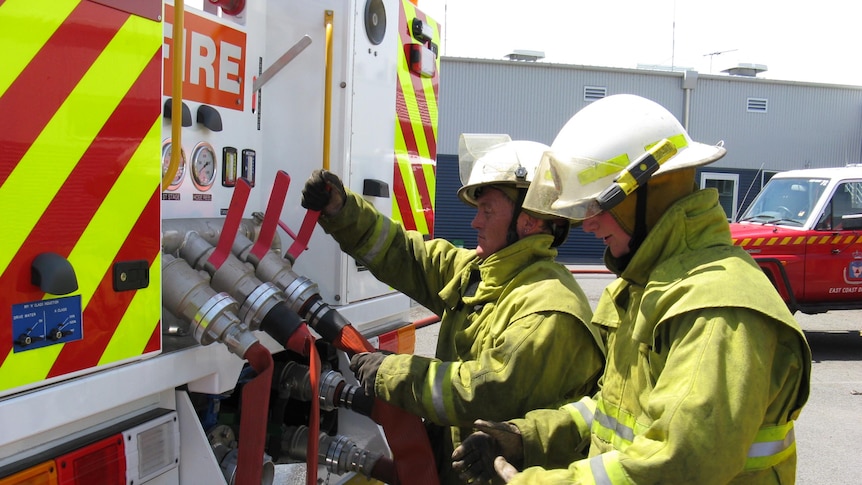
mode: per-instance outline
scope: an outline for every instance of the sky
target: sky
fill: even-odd
[[[418,5],[424,12],[443,24],[440,52],[445,56],[502,59],[515,50],[541,51],[546,56],[541,62],[610,67],[635,68],[642,64],[693,69],[703,74],[722,74],[722,70],[742,64],[765,65],[767,70],[757,75],[762,78],[862,86],[862,0],[825,0],[798,2],[771,0],[519,0],[419,0]]]

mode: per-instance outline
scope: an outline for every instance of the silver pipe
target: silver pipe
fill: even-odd
[[[369,478],[377,462],[384,455],[361,448],[351,439],[341,435],[330,436],[320,432],[318,456],[328,471],[339,475],[349,472],[358,472]],[[305,461],[307,457],[308,428],[304,426],[288,428],[283,436],[282,447],[291,459]]]
[[[204,274],[194,270],[188,263],[169,254],[162,254],[163,304],[168,311],[189,321],[194,338],[204,346],[216,341],[224,343],[231,352],[243,358],[250,347],[258,342],[247,326],[243,324],[236,314],[238,304],[228,294],[216,292],[210,285]]]

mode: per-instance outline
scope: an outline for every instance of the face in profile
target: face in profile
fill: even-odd
[[[597,215],[584,220],[582,226],[584,232],[595,234],[596,237],[603,240],[604,244],[609,248],[611,255],[617,258],[627,255],[630,251],[629,245],[632,237],[626,233],[609,211],[603,211]]]
[[[478,232],[476,254],[482,259],[486,258],[507,245],[507,232],[512,219],[514,204],[502,191],[489,187],[481,192],[477,200],[477,213],[470,225]]]

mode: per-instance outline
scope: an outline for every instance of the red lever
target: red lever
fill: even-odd
[[[224,13],[228,15],[235,16],[243,11],[245,7],[245,0],[209,0],[210,3],[217,6],[221,8]]]
[[[219,240],[215,249],[207,261],[217,269],[220,268],[231,252],[232,246],[237,234],[250,193],[251,187],[248,181],[241,177],[236,184]]]

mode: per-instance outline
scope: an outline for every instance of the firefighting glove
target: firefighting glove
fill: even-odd
[[[383,351],[376,351],[374,352],[366,352],[355,354],[351,359],[349,368],[360,382],[367,396],[372,397],[376,397],[375,388],[375,382],[378,371],[384,359],[390,354]]]
[[[454,451],[452,455],[453,462],[452,466],[462,480],[469,482],[474,480],[489,481],[499,474],[495,469],[495,458],[500,457],[505,458],[504,463],[513,469],[510,475],[518,472],[508,463],[523,464],[523,443],[519,429],[514,425],[507,422],[496,422],[481,420],[477,420],[472,424],[477,431],[466,438]],[[507,478],[500,473],[501,478]]]
[[[343,206],[346,199],[346,193],[341,180],[334,174],[326,170],[317,169],[311,175],[306,182],[302,192],[301,206],[307,209],[321,212],[325,215],[334,215],[338,213]]]

